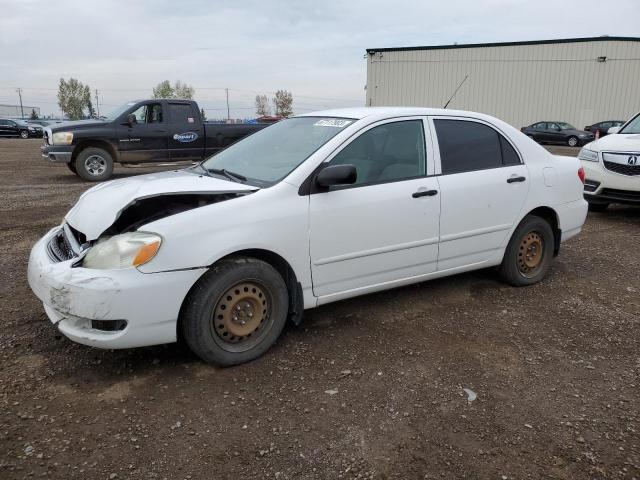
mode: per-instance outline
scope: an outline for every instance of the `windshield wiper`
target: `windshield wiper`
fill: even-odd
[[[207,168],[206,170],[211,173],[222,175],[231,180],[238,183],[241,183],[247,180],[247,178],[240,174],[230,171],[226,169]]]

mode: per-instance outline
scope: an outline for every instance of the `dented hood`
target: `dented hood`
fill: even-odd
[[[214,194],[237,193],[256,191],[256,187],[199,174],[196,170],[177,170],[138,176],[102,183],[86,191],[64,218],[72,227],[86,235],[88,241],[95,240],[115,222],[125,208],[138,200],[157,196],[180,194]]]

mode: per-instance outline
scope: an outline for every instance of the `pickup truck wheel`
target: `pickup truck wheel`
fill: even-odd
[[[554,248],[554,234],[551,227],[547,221],[534,215],[528,215],[522,221],[515,231],[506,249],[502,263],[499,268],[500,275],[504,281],[514,286],[527,286],[541,281],[550,269],[553,260]]]
[[[95,182],[107,180],[112,175],[113,169],[113,160],[111,156],[106,150],[95,147],[90,147],[81,151],[75,159],[75,167],[77,175],[86,180]]]
[[[286,322],[288,311],[288,293],[286,285],[278,271],[266,262],[248,257],[224,260],[215,265],[196,284],[185,300],[181,317],[182,334],[190,349],[204,361],[222,366],[236,365],[256,359],[268,350],[279,336]]]
[[[27,130],[23,130],[19,132],[21,133],[19,134],[22,139],[27,139],[29,136],[29,134]]]

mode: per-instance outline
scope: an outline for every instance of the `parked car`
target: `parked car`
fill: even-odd
[[[25,139],[33,137],[43,137],[43,131],[42,127],[36,125],[32,125],[22,120],[8,119],[0,119],[0,136],[17,137]]]
[[[567,145],[573,147],[584,145],[594,139],[594,134],[590,132],[582,131],[565,122],[549,121],[538,122],[526,127],[522,127],[521,131],[531,138],[540,143],[550,143]]]
[[[597,131],[600,138],[607,135],[610,128],[615,127],[619,127],[623,125],[626,121],[618,120],[609,120],[607,121],[598,122],[591,125],[585,126],[584,131],[591,132],[595,135]]]
[[[584,193],[590,208],[595,211],[603,211],[612,203],[640,205],[640,113],[623,125],[616,133],[617,126],[611,127],[610,135],[588,144],[580,152],[579,157],[585,170],[586,175]]]
[[[197,103],[190,100],[160,99],[151,99],[125,103],[108,116],[99,119],[68,122],[47,126],[45,142],[41,149],[43,157],[53,162],[64,162],[73,173],[88,181],[104,181],[112,175],[114,164],[130,165],[148,163],[198,162],[222,150],[238,140],[267,126],[263,124],[214,124],[204,123]]]
[[[263,354],[276,340],[288,318],[298,324],[305,309],[355,296],[476,269],[497,266],[504,281],[515,286],[531,285],[544,279],[563,242],[580,233],[588,208],[583,196],[583,171],[577,158],[554,156],[506,123],[484,114],[437,109],[389,108],[344,109],[312,113],[284,120],[248,137],[194,167],[112,181],[86,191],[66,216],[63,224],[50,230],[32,249],[28,270],[29,284],[58,330],[76,342],[103,348],[124,348],[173,342],[180,336],[205,361],[228,366],[249,361]]]

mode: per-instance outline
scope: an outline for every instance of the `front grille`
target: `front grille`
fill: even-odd
[[[640,175],[640,165],[633,165],[623,164],[611,162],[604,160],[603,162],[605,167],[609,170],[621,174],[631,176],[635,176]]]
[[[69,260],[76,256],[67,238],[66,237],[63,229],[60,229],[50,240],[47,246],[50,258],[55,262],[59,262]]]
[[[640,202],[640,191],[633,191],[604,188],[600,195],[625,201]]]

